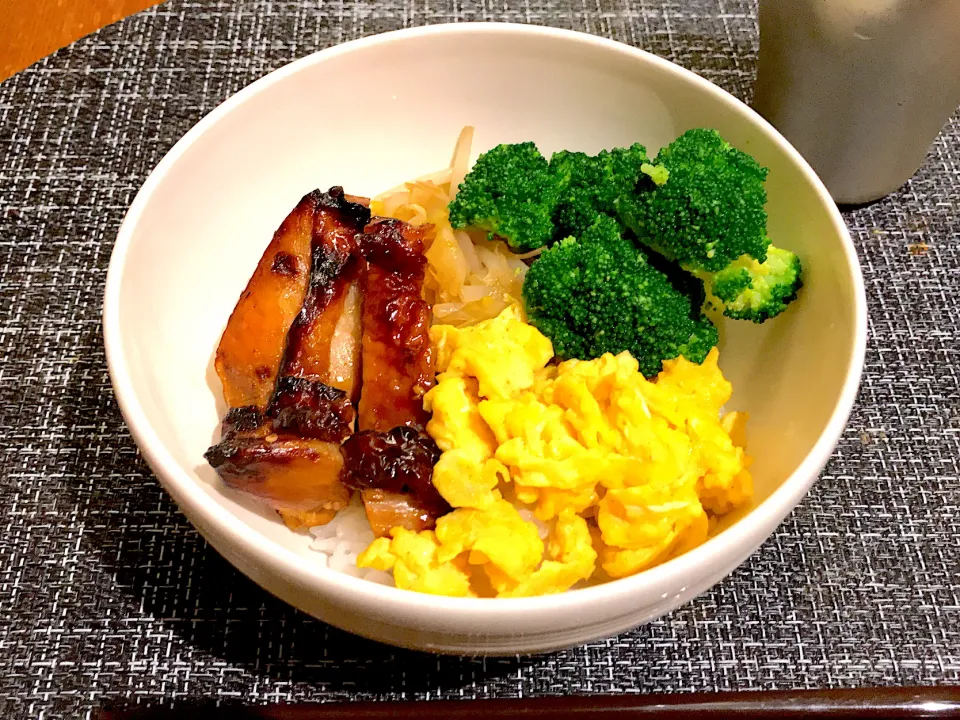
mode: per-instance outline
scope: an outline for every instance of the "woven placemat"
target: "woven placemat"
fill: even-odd
[[[100,307],[106,268],[120,220],[152,166],[200,117],[249,82],[297,57],[349,39],[412,25],[448,21],[495,20],[557,25],[611,37],[670,58],[749,101],[756,57],[756,7],[750,0],[509,0],[505,2],[446,0],[188,2],[175,0],[86,38],[0,85],[0,539],[0,710],[3,717],[82,717],[101,704],[168,703],[190,697],[256,701],[516,696],[563,692],[635,692],[949,682],[960,680],[960,395],[958,391],[960,272],[960,117],[951,120],[916,179],[884,201],[845,214],[863,263],[871,318],[866,370],[858,405],[833,459],[806,501],[741,569],[702,598],[633,633],[545,657],[492,660],[439,658],[396,650],[347,635],[296,612],[253,585],[210,549],[181,516],[138,456],[113,400],[101,344]]]

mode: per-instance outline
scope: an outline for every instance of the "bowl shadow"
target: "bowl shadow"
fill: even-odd
[[[90,526],[98,530],[81,535],[83,550],[94,555],[99,570],[114,583],[108,593],[127,597],[122,604],[134,614],[152,619],[174,634],[185,651],[195,650],[241,672],[298,687],[314,696],[349,699],[449,695],[517,674],[524,668],[542,661],[536,657],[482,658],[450,657],[400,649],[353,635],[315,619],[276,598],[239,572],[214,550],[184,518],[144,462],[126,430],[109,383],[99,325],[90,325],[78,340],[76,351],[100,363],[101,373],[95,400],[91,396],[89,378],[70,382],[63,392],[64,427],[90,426],[92,420],[114,439],[113,452],[101,455],[97,474],[104,479],[91,491],[82,482],[64,483],[62,491],[73,506],[82,509]],[[89,439],[82,433],[65,433],[65,446],[78,453],[86,452]]]

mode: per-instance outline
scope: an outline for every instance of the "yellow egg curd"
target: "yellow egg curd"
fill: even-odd
[[[743,448],[745,413],[720,414],[733,389],[719,369],[716,348],[701,365],[679,358],[665,362],[656,380],[646,380],[629,352],[549,365],[554,353],[549,339],[521,319],[520,310],[512,305],[496,317],[462,329],[443,325],[430,329],[439,374],[437,384],[423,399],[432,417],[426,429],[443,452],[433,471],[433,484],[454,509],[437,521],[435,530],[417,533],[398,528],[371,544],[358,560],[358,566],[392,571],[397,587],[444,595],[511,597],[561,592],[579,583],[627,576],[661,563],[704,542],[713,519],[747,502],[753,493],[749,459]]]

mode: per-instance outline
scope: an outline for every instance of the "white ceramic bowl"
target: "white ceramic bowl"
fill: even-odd
[[[108,362],[118,402],[144,457],[187,517],[221,554],[264,588],[310,614],[349,631],[389,643],[438,652],[504,654],[551,650],[618,633],[660,616],[718,583],[756,549],[803,497],[833,450],[853,403],[864,359],[866,316],[863,283],[856,255],[842,220],[824,187],[794,148],[748,107],[698,76],[640,50],[584,34],[528,26],[473,24],[411,29],[349,43],[301,59],[252,84],[205,117],[166,156],[146,181],[123,222],[110,264],[104,304],[104,330]],[[223,407],[211,359],[225,322],[274,229],[307,190],[341,184],[351,193],[370,195],[447,164],[460,127],[476,125],[475,151],[503,142],[534,140],[545,154],[561,148],[589,151],[641,142],[652,152],[689,127],[712,127],[769,168],[769,227],[775,243],[797,251],[804,261],[806,286],[799,300],[781,317],[764,325],[721,323],[722,367],[737,389],[729,406],[750,411],[749,446],[755,456],[756,502],[747,514],[694,551],[649,571],[608,584],[552,596],[505,600],[444,598],[403,591],[340,575],[315,563],[306,537],[287,530],[272,513],[221,487],[201,455],[214,438]]]

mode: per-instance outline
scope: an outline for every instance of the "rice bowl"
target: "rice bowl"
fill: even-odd
[[[108,359],[118,402],[145,458],[187,516],[222,554],[261,585],[307,612],[350,631],[395,644],[441,652],[508,654],[559,648],[624,630],[663,614],[719,581],[753,551],[802,497],[828,457],[848,415],[859,380],[865,342],[865,306],[859,267],[841,219],[812,171],[772,128],[723,91],[667,62],[619,44],[574,33],[530,27],[470,25],[412,30],[352,43],[305,58],[255,83],[209,115],[171,151],[146,182],[122,226],[108,276],[104,320]],[[735,353],[721,347],[725,373],[738,390],[731,402],[752,412],[751,445],[778,447],[778,453],[756,456],[756,505],[692,552],[630,578],[550,597],[489,600],[433,597],[379,586],[322,567],[311,536],[292,533],[256,505],[220,489],[201,457],[220,413],[209,378],[210,353],[267,235],[303,187],[338,183],[369,196],[449,162],[449,138],[468,122],[490,131],[475,138],[478,151],[502,141],[533,139],[549,150],[573,146],[590,152],[639,140],[660,148],[685,127],[712,126],[769,166],[770,223],[807,261],[810,293],[799,301],[793,320],[772,333],[751,327],[721,334]],[[378,90],[375,73],[386,64],[408,73],[441,56],[440,79],[470,76],[474,92],[453,90],[445,111],[424,117],[412,95]],[[311,133],[323,98],[312,99],[307,88],[345,89],[349,83],[365,82],[382,113],[378,120],[329,116],[325,134]],[[561,96],[546,92],[542,79],[562,71],[570,79]],[[396,130],[394,139],[380,139],[374,130],[387,122]],[[153,333],[143,333],[147,314],[155,318]],[[562,107],[568,115],[562,127],[554,121]]]

